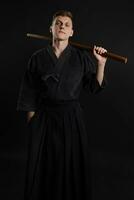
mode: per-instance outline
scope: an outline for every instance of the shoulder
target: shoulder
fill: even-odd
[[[70,44],[71,48],[71,50],[74,54],[75,53],[79,55],[83,55],[84,51],[84,50],[74,45]]]
[[[83,58],[87,58],[92,59],[92,57],[91,52],[83,48],[75,46],[76,45],[71,45],[72,52],[76,53],[77,55]]]
[[[94,63],[94,60],[92,55],[91,52],[83,48],[80,48],[74,45],[71,45],[71,47],[73,54],[77,55],[82,62],[83,63],[87,62],[86,63],[88,62],[93,63]]]
[[[45,55],[47,51],[47,47],[45,47],[40,49],[39,49],[33,52],[30,56],[28,60],[28,69],[34,69],[40,66],[43,61],[43,60],[45,56],[43,55]]]
[[[43,47],[45,48],[38,49],[31,54],[30,59],[32,58],[36,58],[41,56],[45,54],[44,53],[47,51],[47,47]]]

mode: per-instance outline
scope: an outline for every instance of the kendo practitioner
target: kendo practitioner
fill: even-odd
[[[52,39],[45,47],[34,52],[29,59],[28,64],[23,76],[19,92],[17,103],[17,110],[26,111],[27,115],[28,141],[28,147],[25,182],[24,196],[24,200],[88,200],[92,199],[92,175],[88,136],[90,133],[86,131],[83,115],[84,115],[82,106],[80,104],[79,97],[82,89],[91,94],[96,94],[102,91],[106,85],[105,72],[104,74],[107,57],[103,56],[103,54],[108,51],[102,47],[94,45],[92,54],[96,61],[95,63],[90,53],[86,50],[78,48],[70,44],[69,39],[74,35],[73,24],[73,17],[71,12],[66,10],[58,10],[53,16],[50,28]]]

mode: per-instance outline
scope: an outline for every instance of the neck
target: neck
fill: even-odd
[[[60,40],[53,38],[52,42],[52,46],[55,52],[60,53],[66,48],[68,44],[68,40]]]

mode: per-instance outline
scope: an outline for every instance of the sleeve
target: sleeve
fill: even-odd
[[[107,85],[107,81],[105,77],[105,74],[101,85],[99,83],[96,77],[96,74],[97,68],[94,62],[93,61],[93,60],[89,54],[89,52],[85,51],[84,50],[83,59],[84,68],[83,79],[83,87],[86,92],[90,92],[96,94],[103,90],[106,86]]]
[[[32,55],[30,59],[29,60],[28,65],[24,74],[21,81],[19,92],[17,103],[17,110],[28,111],[35,111],[37,109],[38,95],[39,90],[38,89],[38,79],[36,69],[37,69],[35,56]]]

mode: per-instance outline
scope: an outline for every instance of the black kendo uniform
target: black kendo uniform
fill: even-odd
[[[46,47],[39,50],[34,53],[29,60],[28,66],[24,74],[21,85],[17,105],[17,110],[30,111],[35,111],[35,115],[30,120],[28,124],[29,139],[28,150],[24,197],[25,200],[87,200],[92,199],[92,181],[91,176],[89,148],[88,137],[83,118],[83,110],[79,102],[79,98],[81,89],[84,88],[87,92],[96,93],[100,92],[106,85],[105,76],[100,87],[100,85],[96,78],[96,67],[89,54],[86,50],[79,49],[69,44],[68,45],[57,59],[50,43]]]

